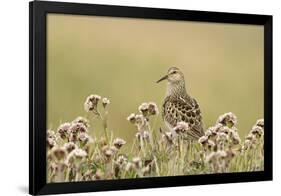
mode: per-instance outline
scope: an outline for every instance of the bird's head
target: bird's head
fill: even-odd
[[[164,80],[168,80],[169,83],[174,84],[178,83],[183,81],[184,83],[184,75],[179,69],[175,67],[172,67],[168,69],[168,73],[156,82],[158,83]]]

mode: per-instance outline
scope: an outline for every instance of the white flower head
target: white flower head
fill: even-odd
[[[120,167],[125,167],[127,165],[128,161],[127,157],[126,157],[123,155],[119,155],[116,161],[116,164]]]
[[[157,115],[159,112],[158,108],[156,104],[157,103],[151,102],[149,102],[148,105],[148,111],[150,115]]]
[[[131,113],[127,118],[127,120],[133,124],[135,124],[136,120],[136,115],[133,113]]]
[[[113,141],[113,145],[118,149],[119,149],[124,145],[126,144],[126,141],[120,138],[117,138]]]
[[[65,143],[63,147],[67,150],[68,154],[69,153],[73,150],[79,147],[74,143],[72,142],[67,142],[69,143]]]
[[[140,108],[138,108],[141,113],[145,116],[148,115],[148,110],[149,106],[148,103],[143,103],[138,107]]]
[[[263,128],[259,126],[254,126],[251,131],[251,133],[257,137],[257,138],[261,138],[259,137],[263,136],[264,132]]]
[[[103,146],[102,151],[104,155],[108,158],[111,158],[114,154],[115,156],[115,152],[116,153],[118,149],[116,147],[112,146],[111,147],[106,145],[107,146]]]
[[[79,162],[85,158],[86,158],[88,154],[87,153],[87,152],[79,148],[75,148],[77,149],[72,150],[69,154],[66,161],[68,163],[73,163],[75,160],[75,162]]]
[[[65,148],[64,147],[56,146],[52,148],[52,153],[53,157],[57,160],[61,160],[65,158],[67,154],[67,152]]]
[[[66,122],[66,123],[61,124],[58,128],[58,130],[57,130],[61,138],[64,139],[68,137],[69,130],[71,126],[71,123]]]
[[[47,138],[47,146],[50,148],[52,148],[57,145],[57,144],[54,138],[48,137]]]
[[[102,102],[104,109],[109,103],[110,105],[110,100],[109,99],[104,97],[102,100]]]
[[[256,121],[256,126],[258,126],[262,128],[264,128],[264,119],[260,119]]]
[[[234,113],[228,112],[230,113],[226,113],[222,115],[218,118],[217,123],[219,123],[225,126],[227,126],[231,127],[236,125],[237,123],[237,119],[236,115],[232,114]]]
[[[77,148],[75,149],[70,153],[73,153],[73,157],[74,156],[77,158],[83,158],[87,156],[87,152],[81,149]]]
[[[97,108],[98,103],[101,98],[99,95],[91,95],[87,97],[85,102],[84,104],[84,108],[86,112],[95,111]]]
[[[90,126],[89,123],[88,119],[87,119],[83,117],[80,116],[78,117],[74,120],[73,119],[73,123],[81,123],[88,128]]]
[[[79,140],[80,141],[84,143],[87,143],[90,139],[90,137],[87,133],[83,132],[84,133],[80,133],[78,138]]]
[[[69,129],[70,133],[75,134],[80,133],[84,133],[88,132],[88,130],[86,126],[82,123],[76,122],[78,123],[72,123]]]
[[[198,143],[202,144],[203,145],[207,143],[208,141],[208,136],[205,135],[203,136],[198,139]]]
[[[177,124],[173,129],[173,131],[177,133],[177,134],[182,133],[183,133],[189,130],[189,126],[188,123],[187,123],[183,121],[179,122]]]

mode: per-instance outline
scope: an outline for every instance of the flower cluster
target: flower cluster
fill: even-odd
[[[47,149],[48,182],[64,182],[134,178],[147,177],[185,175],[193,175],[211,173],[255,171],[259,171],[263,170],[263,147],[264,125],[263,118],[257,121],[243,142],[241,142],[236,126],[237,124],[237,117],[232,113],[227,113],[219,116],[214,126],[208,128],[203,136],[197,142],[188,140],[185,136],[186,132],[190,130],[189,124],[185,122],[178,122],[176,126],[165,132],[160,128],[160,134],[155,131],[158,127],[149,125],[158,118],[152,118],[159,113],[156,104],[152,102],[142,103],[138,108],[138,112],[130,114],[127,119],[130,123],[136,127],[136,134],[131,146],[125,146],[131,144],[121,138],[114,136],[114,132],[108,124],[107,119],[110,100],[97,95],[89,95],[84,104],[87,118],[82,117],[78,117],[72,121],[63,123],[56,129],[48,129],[46,141]],[[101,131],[96,128],[98,132],[92,133],[96,120],[100,120],[104,133],[100,135]],[[89,118],[93,115],[94,118]]]
[[[178,122],[177,124],[173,129],[174,132],[178,134],[180,134],[184,133],[189,130],[190,127],[189,127],[188,123],[181,121],[183,122]]]
[[[85,144],[90,141],[92,141],[92,138],[88,135],[88,131],[89,125],[88,120],[82,117],[77,117],[76,119],[71,122],[67,122],[62,124],[58,127],[57,132],[62,140],[69,142],[77,143],[78,142]]]
[[[88,135],[88,131],[89,125],[88,120],[82,117],[79,117],[71,122],[62,123],[58,128],[56,132],[48,130],[47,133],[47,144],[49,148],[48,155],[48,160],[50,164],[50,169],[51,173],[50,176],[50,180],[56,182],[61,182],[70,177],[70,173],[75,176],[77,180],[81,178],[80,174],[81,164],[85,163],[86,159],[91,152],[91,147],[94,141],[92,137]]]
[[[116,138],[109,142],[108,138],[102,137],[98,140],[92,137],[89,130],[90,126],[88,119],[82,117],[78,117],[71,122],[66,122],[59,125],[56,131],[50,130],[47,131],[48,160],[49,174],[49,181],[54,182],[72,181],[91,180],[95,180],[112,177],[111,172],[105,171],[100,168],[90,169],[94,163],[103,165],[112,164],[118,156],[119,151],[122,146],[126,144],[126,141],[120,138]],[[86,100],[84,106],[86,111],[101,115],[97,109],[98,103],[101,97],[97,95],[90,95]],[[104,110],[111,102],[106,98],[102,98],[102,103]],[[105,114],[101,119],[105,119],[106,111]],[[89,168],[86,171],[85,168]]]
[[[211,164],[211,165],[216,172],[225,172],[228,168],[231,161],[235,154],[233,148],[241,142],[236,126],[237,122],[237,117],[232,113],[227,113],[220,116],[217,121],[216,125],[211,127],[206,130],[205,135],[201,137],[198,141],[202,146],[206,157],[205,161]]]
[[[249,133],[246,137],[244,144],[244,150],[245,150],[249,149],[254,148],[258,145],[262,144],[263,145],[264,126],[264,120],[262,119],[258,119],[256,123],[252,128]]]
[[[142,103],[138,108],[140,113],[138,114],[133,113],[128,116],[127,119],[130,123],[134,124],[137,128],[138,133],[137,131],[136,138],[138,138],[140,140],[148,140],[150,136],[149,129],[150,129],[149,122],[149,118],[154,115],[155,115],[159,114],[157,105],[153,102],[148,102],[150,103]]]
[[[232,113],[227,113],[222,115],[218,118],[217,123],[216,125],[211,127],[206,130],[205,135],[201,137],[198,141],[203,147],[206,151],[211,150],[216,150],[214,151],[221,150],[225,150],[230,149],[234,146],[240,144],[241,140],[238,133],[237,128],[234,126],[237,124],[237,120],[236,116]]]
[[[97,112],[97,109],[98,103],[101,98],[99,95],[91,95],[87,97],[85,102],[84,104],[84,108],[86,112],[91,112],[89,111]]]
[[[89,95],[86,99],[85,103],[84,104],[84,108],[86,112],[93,112],[95,114],[99,115],[100,113],[98,111],[98,104],[100,100],[102,101],[102,105],[104,109],[110,104],[110,100],[109,99],[105,97],[101,100],[101,96],[97,95]]]

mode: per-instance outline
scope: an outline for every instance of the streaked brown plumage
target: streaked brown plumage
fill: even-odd
[[[177,124],[177,123],[182,121],[188,123],[190,129],[187,131],[186,138],[192,140],[196,140],[204,135],[202,119],[201,115],[201,111],[198,104],[196,100],[187,94],[185,86],[184,74],[176,67],[172,67],[168,70],[168,74],[160,79],[157,83],[163,80],[168,80],[167,91],[162,108],[162,116],[164,121],[168,128],[172,130]]]

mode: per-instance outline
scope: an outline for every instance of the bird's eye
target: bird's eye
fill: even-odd
[[[176,72],[177,71],[173,71],[172,74],[175,74]]]

